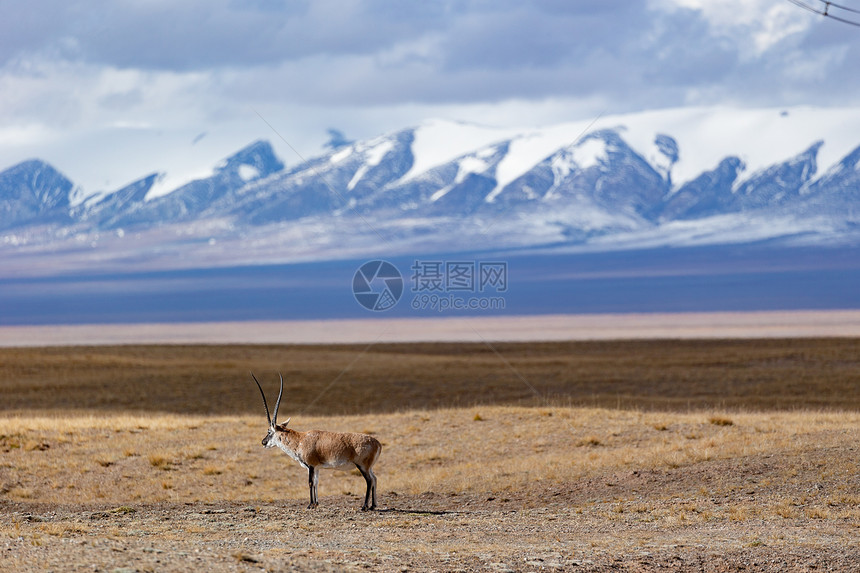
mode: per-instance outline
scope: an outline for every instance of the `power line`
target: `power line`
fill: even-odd
[[[799,0],[786,0],[792,4],[807,11],[853,26],[860,27],[860,16],[849,18],[850,14],[856,14],[860,15],[860,9],[854,8],[825,0],[819,0],[812,5],[806,2]],[[816,0],[808,0],[814,2]],[[832,11],[834,8],[836,12]],[[846,12],[849,14],[842,14]]]
[[[850,12],[858,14],[860,14],[860,9],[856,9],[844,6],[841,5],[833,2],[826,2],[824,3],[828,4],[833,7]]]

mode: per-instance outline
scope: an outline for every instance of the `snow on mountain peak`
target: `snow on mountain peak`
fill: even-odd
[[[199,170],[193,171],[167,172],[163,173],[157,180],[147,194],[146,198],[147,202],[168,195],[191,181],[207,179],[214,175],[215,169],[203,167]]]
[[[260,169],[255,166],[247,164],[241,164],[238,168],[238,174],[240,178],[244,181],[250,181],[259,177],[261,172],[260,173]]]
[[[850,152],[858,144],[857,135],[860,131],[860,114],[858,110],[833,108],[823,109],[801,107],[788,110],[774,109],[736,109],[711,107],[671,109],[637,113],[603,119],[624,126],[623,139],[646,160],[654,161],[655,138],[660,134],[666,134],[676,141],[679,152],[671,171],[674,186],[681,185],[716,167],[723,158],[734,156],[742,160],[749,175],[802,153],[813,143],[825,136],[826,142],[818,156],[819,172],[823,172]]]
[[[486,156],[482,157],[480,155],[476,154],[477,155],[466,157],[458,163],[458,171],[454,182],[458,184],[463,182],[469,174],[476,173],[483,173],[489,168],[489,164],[485,159]]]
[[[370,169],[379,165],[388,153],[394,149],[394,144],[390,139],[382,138],[377,138],[371,141],[367,146],[356,146],[355,151],[364,154],[364,160],[347,185],[347,190],[352,191]]]
[[[519,130],[501,128],[485,127],[466,123],[437,119],[424,122],[414,130],[414,140],[412,144],[413,164],[409,171],[399,180],[403,184],[434,168],[448,163],[479,148],[483,148],[516,135]]]
[[[353,145],[349,145],[336,152],[330,156],[329,161],[334,164],[340,163],[347,158],[353,153],[354,149]]]
[[[577,166],[582,170],[595,166],[608,159],[608,153],[606,141],[596,137],[589,137],[577,144],[572,149],[572,157]]]

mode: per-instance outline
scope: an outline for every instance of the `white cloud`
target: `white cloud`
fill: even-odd
[[[326,128],[337,127],[352,139],[369,137],[436,117],[505,127],[589,120],[602,111],[616,113],[684,105],[740,104],[754,106],[810,104],[855,105],[860,102],[860,78],[852,67],[860,55],[860,34],[820,24],[822,20],[779,0],[606,0],[596,3],[558,2],[420,2],[392,4],[375,0],[297,2],[213,0],[180,2],[131,0],[49,1],[15,4],[14,20],[20,24],[0,36],[0,170],[34,155],[53,162],[90,190],[114,188],[155,169],[174,168],[182,158],[200,172],[256,138],[270,139],[288,164],[300,160],[254,112],[260,112],[305,158],[317,154],[327,139]],[[189,144],[202,132],[209,134],[196,146]]]
[[[56,135],[43,125],[34,123],[26,125],[12,125],[0,127],[0,149],[5,147],[10,148],[16,148],[37,146],[51,141]]]
[[[810,53],[793,53],[788,58],[786,76],[798,83],[806,83],[811,82],[826,83],[832,76],[840,74],[839,69],[845,64],[848,57],[848,49],[845,45],[841,46],[824,47],[816,49]]]
[[[759,57],[785,38],[805,32],[812,26],[814,18],[809,14],[785,2],[775,2],[771,0],[654,0],[651,5],[658,10],[672,11],[680,9],[692,10],[700,13],[708,23],[715,34],[729,38],[750,49],[755,57]]]
[[[801,34],[809,29],[812,24],[810,16],[790,5],[783,3],[769,7],[755,29],[753,37],[756,48],[759,55],[763,53],[779,42],[788,37]]]

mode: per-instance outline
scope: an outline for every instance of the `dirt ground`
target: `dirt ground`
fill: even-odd
[[[51,504],[0,501],[0,515],[15,531],[0,540],[0,570],[5,571],[299,571],[773,571],[857,571],[860,564],[860,515],[858,511],[859,473],[827,471],[831,459],[857,459],[858,448],[844,444],[791,454],[758,455],[706,462],[678,468],[624,471],[551,486],[535,484],[520,491],[409,494],[387,491],[381,494],[379,511],[361,513],[359,496],[322,493],[320,508],[307,510],[304,499],[286,499],[268,503],[145,503],[126,506],[69,503]]]

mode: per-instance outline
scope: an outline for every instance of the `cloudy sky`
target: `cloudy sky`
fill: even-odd
[[[368,137],[438,117],[502,126],[541,125],[617,113],[696,105],[771,107],[802,105],[856,107],[860,102],[860,29],[818,16],[785,0],[549,0],[526,2],[503,0],[388,1],[364,0],[45,0],[0,0],[0,170],[33,156],[47,160],[88,191],[112,190],[152,171],[202,169],[256,139],[270,139],[288,165],[300,161],[279,135],[306,157],[320,152],[332,127],[352,138]],[[841,4],[860,8],[860,0],[842,0]],[[804,0],[809,6],[821,6],[820,0]]]

